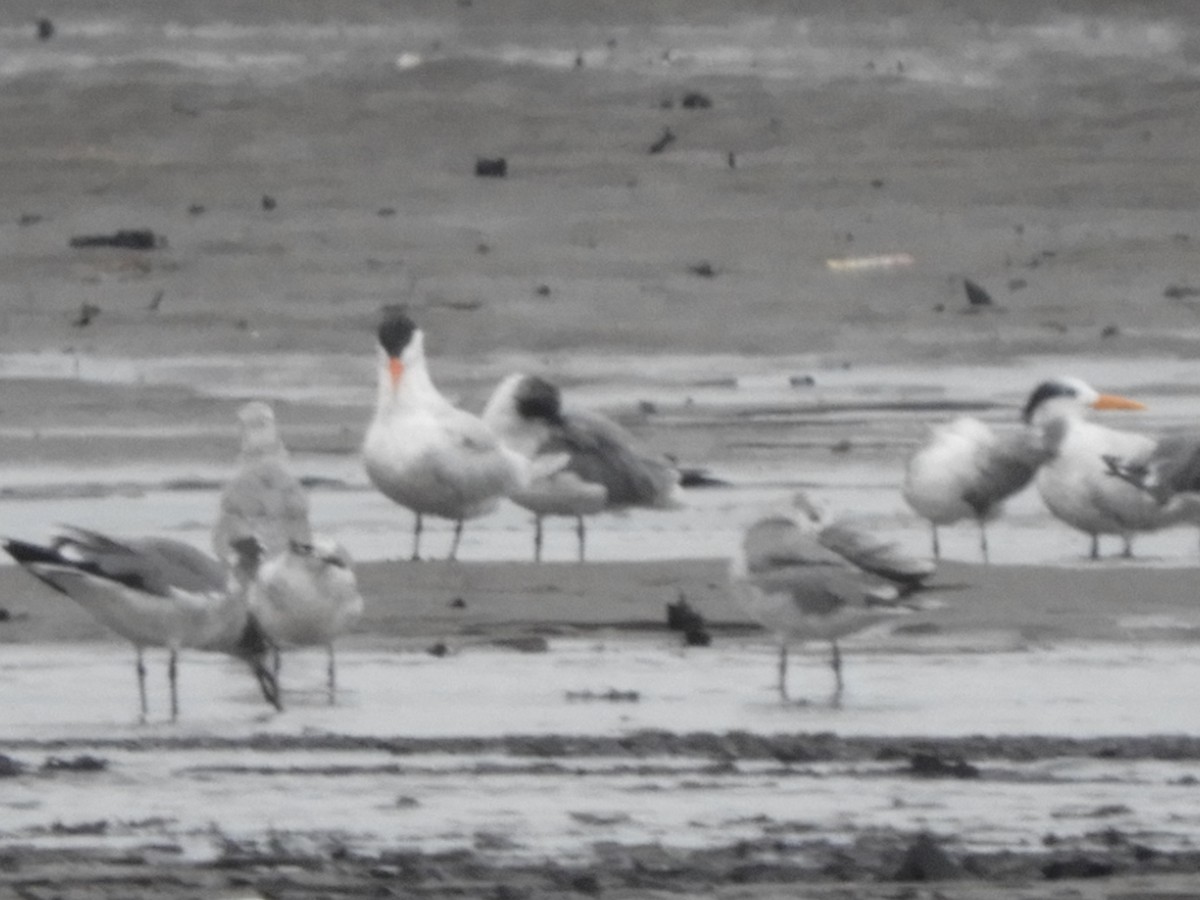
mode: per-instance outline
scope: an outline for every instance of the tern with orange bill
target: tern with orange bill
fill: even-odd
[[[431,515],[454,521],[454,535],[448,559],[455,560],[465,521],[493,512],[502,499],[527,486],[540,468],[549,471],[566,464],[565,454],[540,460],[535,468],[528,459],[506,446],[480,418],[455,406],[440,393],[429,375],[424,347],[424,333],[402,309],[388,308],[377,331],[379,364],[376,410],[363,442],[364,463],[369,479],[382,494],[415,513],[412,559],[419,559],[424,516]]]
[[[1117,394],[1101,393],[1078,378],[1062,377],[1043,382],[1030,395],[1022,415],[1028,425],[1037,430],[1048,457],[1037,472],[1036,486],[1045,504],[1054,516],[1091,537],[1090,559],[1099,559],[1099,535],[1118,535],[1123,541],[1123,556],[1132,557],[1132,540],[1137,533],[1156,530],[1182,521],[1182,514],[1161,505],[1153,496],[1113,474],[1105,460],[1106,456],[1133,462],[1150,458],[1159,442],[1147,434],[1113,429],[1086,419],[1087,410],[1142,410],[1145,405]]]

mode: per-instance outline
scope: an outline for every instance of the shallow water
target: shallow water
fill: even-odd
[[[1200,669],[1200,647],[1176,644],[1068,644],[1005,652],[940,652],[875,631],[846,641],[847,694],[841,709],[827,706],[833,687],[826,646],[816,643],[792,659],[792,696],[813,701],[809,706],[781,706],[774,688],[776,651],[768,637],[721,641],[712,648],[680,648],[675,637],[632,639],[618,635],[551,640],[550,652],[524,654],[456,640],[457,651],[440,660],[402,641],[389,650],[356,650],[350,637],[339,656],[340,700],[333,709],[324,702],[324,652],[295,652],[286,657],[287,712],[271,716],[240,663],[186,652],[180,681],[183,718],[176,728],[164,722],[165,661],[150,653],[152,726],[138,727],[132,650],[119,643],[6,647],[0,668],[7,696],[23,698],[0,712],[5,740],[86,740],[119,737],[323,733],[417,737],[511,734],[613,735],[647,728],[673,731],[744,730],[755,733],[835,731],[843,735],[1050,734],[1075,738],[1115,734],[1196,734],[1200,716],[1190,700]],[[633,691],[636,703],[572,701],[571,696]]]
[[[552,373],[566,381],[571,402],[609,411],[631,424],[646,441],[727,482],[725,487],[688,491],[684,509],[598,516],[589,520],[588,557],[597,560],[726,557],[747,522],[802,487],[822,501],[831,513],[851,517],[915,554],[929,553],[929,528],[910,511],[899,494],[905,459],[928,425],[967,412],[1006,428],[1033,384],[1065,372],[1148,403],[1147,412],[1107,414],[1105,424],[1153,432],[1192,427],[1197,406],[1197,363],[1184,359],[1025,358],[1010,365],[840,366],[812,356],[762,357],[667,355],[650,358],[586,354],[539,359],[509,354],[482,359],[437,361],[434,374],[450,395],[482,398],[503,374],[519,369]],[[237,400],[255,397],[295,404],[279,415],[285,438],[326,439],[345,451],[295,454],[297,474],[327,482],[311,492],[313,525],[341,540],[358,560],[402,558],[410,554],[412,516],[370,489],[356,449],[374,400],[371,363],[356,357],[280,356],[269,361],[243,357],[141,359],[39,354],[0,355],[0,375],[9,378],[74,378],[96,384],[187,386],[203,394]],[[97,443],[144,434],[176,447],[177,458],[156,450],[153,459],[123,461],[98,451],[105,463],[0,465],[0,481],[11,494],[0,507],[0,534],[38,538],[65,522],[128,534],[162,532],[206,547],[219,487],[234,464],[190,451],[190,439],[212,433],[206,424],[125,427],[117,416],[112,425],[82,427],[65,418],[53,427],[38,429],[39,441],[82,436]],[[991,559],[997,563],[1081,564],[1089,539],[1051,518],[1032,487],[1009,502],[1007,514],[989,527]],[[461,553],[463,559],[528,559],[532,553],[531,516],[506,501],[495,513],[467,524]],[[1200,558],[1195,528],[1178,528],[1137,539],[1138,564],[1191,566]],[[979,537],[973,525],[942,529],[942,553],[947,559],[979,560]],[[548,521],[546,559],[573,559],[576,552],[572,521],[561,519]],[[438,558],[449,548],[451,523],[428,521],[425,553]],[[232,402],[228,425],[221,425],[232,454],[236,440]],[[336,410],[339,418],[315,417],[304,410]],[[654,414],[638,414],[638,403],[652,403]],[[806,376],[814,383],[793,385],[792,378]],[[1104,551],[1117,552],[1116,539]]]
[[[724,848],[737,841],[852,841],[879,828],[951,834],[963,850],[1030,852],[1050,833],[1079,841],[1109,826],[1163,852],[1188,846],[1194,833],[1194,760],[1051,758],[1019,763],[974,759],[982,778],[916,780],[897,763],[719,764],[707,757],[540,760],[459,751],[397,756],[372,745],[377,738],[630,735],[649,729],[677,733],[816,734],[937,740],[957,735],[1158,736],[1200,734],[1192,687],[1200,678],[1200,648],[1179,642],[1071,643],[908,641],[876,631],[846,641],[847,692],[840,710],[827,705],[832,679],[824,646],[793,655],[791,689],[809,704],[781,706],[774,691],[775,649],[765,635],[684,650],[674,637],[599,633],[587,638],[552,638],[546,653],[521,654],[456,637],[445,659],[422,652],[424,642],[350,636],[339,653],[339,703],[325,704],[321,652],[291,653],[285,661],[286,712],[272,715],[237,662],[184,653],[179,724],[166,723],[163,661],[150,654],[151,723],[136,725],[132,651],[120,642],[3,647],[1,671],[0,749],[28,769],[5,782],[0,847],[146,849],[183,859],[219,859],[234,846],[326,853],[337,846],[363,852],[469,850],[501,864],[530,859],[595,862],[609,845]],[[696,446],[693,459],[729,484],[690,492],[682,510],[596,517],[588,532],[592,560],[725,557],[748,520],[800,487],[916,553],[928,551],[928,533],[898,495],[904,457],[924,425],[967,407],[994,421],[1008,421],[1033,380],[1065,370],[1150,402],[1154,413],[1132,416],[1140,427],[1185,425],[1192,400],[1191,363],[1040,359],[1009,367],[824,367],[812,358],[669,357],[650,365],[577,356],[569,367],[578,401],[620,413],[646,398],[660,409],[642,428],[655,445]],[[188,452],[189,433],[180,433],[179,455],[101,464],[11,466],[0,473],[11,494],[0,507],[0,533],[43,538],[63,521],[128,534],[165,533],[206,548],[219,485],[232,464]],[[331,366],[320,390],[311,390],[311,358],[275,366],[269,384],[254,361],[85,361],[76,372],[47,371],[44,358],[3,359],[8,377],[64,376],[122,384],[181,384],[222,397],[287,397],[315,408],[353,396],[355,417],[370,415],[360,361]],[[342,540],[359,560],[407,557],[412,518],[369,487],[356,452],[295,455],[298,472],[329,481],[310,492],[313,522]],[[1053,520],[1028,490],[989,531],[995,564],[1081,565],[1086,540]],[[467,527],[460,556],[466,560],[524,560],[532,553],[529,514],[509,504]],[[1195,529],[1144,536],[1141,559],[1099,565],[1196,565]],[[446,381],[469,394],[515,364],[508,358],[445,366]],[[40,771],[43,760],[87,753],[109,761],[101,773]],[[977,534],[968,526],[942,532],[947,558],[977,560]],[[565,520],[548,526],[547,559],[574,559],[574,534]],[[449,524],[432,521],[424,548],[436,557],[449,545]],[[362,747],[329,749],[329,736],[363,741]],[[88,433],[98,443],[124,432],[116,425]],[[817,383],[797,390],[789,376],[808,371]],[[290,427],[317,429],[297,406]],[[263,735],[295,741],[285,749],[262,744]],[[136,788],[136,807],[119,801]]]
[[[364,738],[519,735],[623,735],[649,729],[666,732],[822,733],[903,737],[1038,733],[1080,738],[1126,734],[1196,734],[1198,724],[1191,688],[1200,676],[1200,648],[1174,646],[1070,645],[1024,652],[961,654],[895,652],[869,634],[846,643],[847,694],[840,710],[826,704],[831,677],[822,648],[794,657],[792,688],[812,703],[782,706],[773,691],[774,649],[759,641],[723,641],[718,647],[684,650],[671,641],[622,637],[552,640],[548,652],[530,655],[470,645],[447,657],[344,648],[339,657],[341,691],[336,709],[323,700],[321,653],[290,653],[285,662],[286,712],[268,715],[245,674],[234,664],[186,653],[181,670],[181,722],[164,723],[161,664],[151,659],[151,725],[136,726],[131,652],[116,645],[7,647],[0,665],[0,688],[25,702],[0,706],[0,749],[31,770],[5,784],[0,844],[93,845],[98,838],[64,828],[105,821],[108,845],[174,842],[187,857],[211,858],[228,849],[226,841],[274,841],[311,850],[339,843],[367,853],[397,847],[427,853],[471,847],[507,859],[592,859],[601,841],[703,848],[792,831],[843,841],[874,827],[954,834],[963,848],[1029,850],[1046,834],[1081,835],[1106,825],[1139,835],[1158,850],[1186,846],[1194,829],[1195,760],[1095,759],[970,760],[983,774],[975,779],[914,779],[901,761],[788,763],[691,757],[516,756],[463,749],[397,755],[370,743],[331,750],[325,738],[358,735]],[[101,773],[38,773],[45,758],[70,759],[85,753],[108,761]],[[113,807],[117,791],[136,790],[137,804]],[[294,746],[272,746],[264,736],[292,737]],[[629,700],[594,700],[612,690]]]

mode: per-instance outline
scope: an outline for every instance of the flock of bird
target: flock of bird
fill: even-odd
[[[1020,428],[1000,432],[978,419],[962,417],[932,428],[929,437],[908,460],[902,493],[911,508],[931,523],[934,559],[939,557],[938,527],[970,519],[979,526],[982,559],[988,560],[986,524],[1000,515],[1006,500],[1033,483],[1052,516],[1090,537],[1090,558],[1099,559],[1101,535],[1114,535],[1122,540],[1122,556],[1132,557],[1134,536],[1183,523],[1200,525],[1200,434],[1181,433],[1156,436],[1111,428],[1085,418],[1088,410],[1141,410],[1144,404],[1118,395],[1101,393],[1077,378],[1061,377],[1037,385],[1022,409]]]
[[[978,525],[983,559],[988,560],[986,524],[1000,514],[1005,500],[1034,481],[1052,514],[1091,537],[1094,558],[1102,533],[1121,536],[1128,555],[1134,534],[1182,522],[1200,523],[1200,439],[1116,431],[1084,419],[1086,408],[1141,408],[1135,401],[1098,392],[1075,378],[1060,378],[1037,386],[1022,409],[1022,427],[1002,432],[977,419],[960,418],[935,428],[908,460],[902,496],[931,526],[933,559],[918,558],[844,520],[829,520],[817,503],[802,494],[751,523],[731,556],[731,593],[779,640],[778,692],[786,701],[788,645],[813,638],[831,642],[836,703],[844,689],[838,639],[895,614],[931,605],[919,597],[940,556],[937,528],[970,519]],[[3,541],[6,551],[33,576],[76,602],[135,647],[141,721],[147,720],[145,648],[167,648],[171,720],[178,718],[177,657],[184,648],[220,652],[247,662],[267,702],[282,710],[281,650],[300,647],[326,648],[328,701],[337,702],[334,642],[362,617],[364,604],[346,548],[311,529],[307,493],[293,473],[270,406],[255,400],[240,409],[241,447],[237,473],[224,487],[212,533],[213,557],[183,542],[160,537],[121,539],[80,527],[65,527],[46,545],[13,539]],[[423,332],[402,309],[388,309],[378,329],[378,400],[361,449],[365,470],[374,488],[415,515],[411,558],[419,559],[424,516],[437,516],[455,523],[449,558],[455,559],[465,522],[491,512],[506,497],[534,514],[534,560],[541,559],[543,519],[549,515],[575,519],[580,562],[586,558],[586,518],[602,511],[634,507],[671,508],[681,505],[680,472],[670,460],[643,452],[624,429],[601,415],[565,406],[559,388],[541,377],[516,372],[501,381],[479,417],[451,403],[436,387],[428,371]]]
[[[364,607],[348,552],[338,542],[312,532],[307,494],[293,472],[270,405],[254,400],[240,409],[241,448],[236,475],[224,486],[211,538],[215,558],[185,543],[162,537],[124,539],[69,525],[45,545],[9,538],[2,545],[34,577],[79,603],[103,625],[131,642],[135,649],[141,720],[147,719],[145,648],[167,648],[171,720],[178,718],[178,654],[184,649],[223,652],[248,663],[268,703],[282,710],[281,650],[322,645],[328,653],[327,684],[329,703],[337,700],[334,642],[361,618]],[[453,405],[434,386],[425,360],[423,331],[401,310],[388,310],[378,330],[378,399],[363,445],[363,461],[369,479],[381,493],[415,513],[412,559],[419,559],[424,516],[438,516],[456,523],[449,558],[455,559],[464,523],[492,511],[507,497],[535,515],[535,558],[540,559],[544,516],[576,518],[580,561],[585,559],[585,515],[637,506],[664,508],[678,505],[679,474],[670,463],[639,451],[631,435],[601,415],[564,408],[558,387],[536,376],[514,375],[501,382],[481,418]]]

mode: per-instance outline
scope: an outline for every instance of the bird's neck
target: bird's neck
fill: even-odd
[[[1052,454],[1057,453],[1069,433],[1087,425],[1083,411],[1073,404],[1053,400],[1046,403],[1035,412],[1030,423],[1030,427],[1041,434],[1042,443],[1045,449]]]
[[[1065,417],[1051,418],[1040,425],[1041,443],[1046,452],[1053,456],[1058,455],[1065,440],[1072,423],[1070,419]]]
[[[272,458],[287,459],[287,449],[276,434],[265,435],[259,434],[249,434],[244,437],[240,455],[243,461],[255,461]]]
[[[433,383],[423,357],[417,355],[411,359],[404,359],[404,369],[399,381],[393,384],[387,356],[382,356],[379,368],[377,406],[377,414],[382,416],[404,411],[417,407],[445,404],[447,402]]]

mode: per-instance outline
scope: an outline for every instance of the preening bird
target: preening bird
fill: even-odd
[[[310,543],[291,542],[282,552],[258,564],[246,593],[247,604],[275,650],[275,675],[279,673],[279,651],[284,648],[322,646],[327,650],[327,684],[329,704],[336,703],[336,670],[334,642],[361,618],[364,605],[348,553],[338,542],[316,536]]]
[[[907,589],[927,577],[931,568],[926,561],[902,561],[902,554],[893,548],[885,556],[895,557],[887,566],[907,573],[908,585],[903,589],[895,583],[870,572],[822,544],[811,524],[790,515],[770,514],[748,527],[730,565],[730,579],[734,596],[757,621],[773,632],[779,641],[778,688],[781,699],[788,700],[787,671],[789,644],[810,640],[829,640],[832,651],[831,663],[835,678],[834,703],[839,703],[843,691],[842,662],[838,639],[862,630],[889,617],[910,611],[915,604],[905,599]]]
[[[423,333],[404,312],[391,307],[378,328],[378,382],[376,410],[363,444],[365,469],[371,481],[382,494],[415,513],[412,559],[418,559],[424,515],[436,515],[456,523],[449,559],[455,559],[465,521],[492,512],[503,498],[527,486],[534,475],[528,459],[508,448],[480,418],[451,404],[436,388],[427,369]]]
[[[978,525],[982,559],[988,563],[987,523],[1001,515],[1005,501],[1021,491],[1033,480],[1038,467],[1050,456],[1039,435],[1028,429],[998,431],[988,424],[974,417],[959,417],[947,423],[932,427],[926,440],[910,457],[906,466],[902,495],[911,508],[931,524],[933,557],[940,558],[939,527],[970,519]]]
[[[154,537],[120,540],[85,528],[67,527],[47,546],[12,539],[4,541],[5,550],[28,572],[81,605],[103,625],[131,642],[135,647],[141,721],[145,721],[148,712],[145,679],[144,648],[165,647],[168,651],[171,721],[178,718],[177,660],[180,650],[191,649],[225,653],[247,662],[266,700],[277,709],[282,709],[276,680],[265,664],[268,643],[257,621],[248,611],[244,595],[245,573],[237,569],[229,575],[221,563],[189,545],[166,538]]]
[[[543,541],[543,519],[549,515],[575,518],[579,562],[586,556],[586,517],[600,512],[634,508],[667,509],[681,505],[680,471],[668,460],[642,451],[633,435],[601,413],[565,407],[558,386],[538,376],[516,373],[501,380],[484,409],[483,419],[506,445],[533,462],[536,467],[546,472],[510,494],[512,501],[534,513],[534,559],[541,560]],[[556,468],[556,461],[565,456],[566,464]]]
[[[238,471],[222,490],[218,515],[212,534],[213,548],[219,558],[232,568],[238,562],[234,544],[245,538],[256,538],[267,558],[283,551],[291,542],[306,543],[311,539],[308,498],[303,487],[291,470],[288,451],[279,436],[272,408],[266,402],[254,401],[242,406],[238,412],[241,434],[241,447],[238,463]]]

